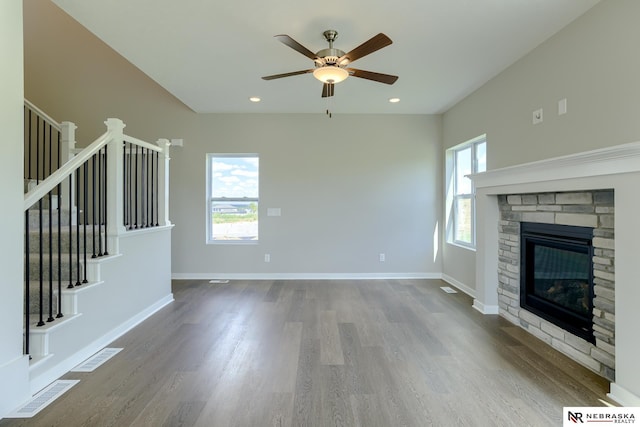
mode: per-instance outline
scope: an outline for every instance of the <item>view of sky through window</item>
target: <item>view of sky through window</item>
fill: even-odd
[[[214,157],[211,159],[213,172],[211,189],[212,193],[211,196],[217,198],[258,198],[258,175],[259,159],[256,157]]]

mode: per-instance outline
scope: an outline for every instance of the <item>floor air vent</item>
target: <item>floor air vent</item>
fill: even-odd
[[[123,349],[121,348],[105,348],[71,370],[71,372],[92,372],[100,366],[118,353]]]
[[[439,288],[443,290],[443,291],[450,294],[454,294],[458,292],[457,291],[450,287],[446,286],[442,287]]]
[[[80,381],[78,380],[58,380],[53,383],[38,393],[23,406],[12,413],[6,416],[6,418],[30,418],[34,416],[62,395]]]

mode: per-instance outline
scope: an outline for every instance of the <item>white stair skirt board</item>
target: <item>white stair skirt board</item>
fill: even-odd
[[[24,405],[15,411],[6,416],[6,418],[30,418],[34,416],[53,402],[81,380],[57,380],[34,396]]]
[[[457,291],[452,288],[447,286],[444,286],[439,288],[443,290],[443,291],[447,293],[452,294],[458,293]]]
[[[100,351],[89,358],[77,366],[70,370],[70,372],[92,372],[107,361],[118,353],[124,349],[121,348],[105,348]]]

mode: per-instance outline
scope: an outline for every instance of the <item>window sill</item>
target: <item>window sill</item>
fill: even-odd
[[[447,241],[447,244],[454,246],[474,252],[476,252],[476,248],[475,246],[465,245],[457,242],[451,241]]]

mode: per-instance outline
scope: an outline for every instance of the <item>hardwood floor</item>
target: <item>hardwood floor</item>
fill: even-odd
[[[448,295],[438,288],[445,284],[437,280],[232,281],[227,284],[211,284],[206,281],[174,281],[173,290],[176,301],[110,345],[125,349],[92,373],[67,373],[63,379],[81,379],[80,383],[32,419],[0,420],[0,426],[447,426],[561,426],[562,406],[602,406],[609,383],[498,316],[484,316],[472,309],[470,298],[462,293]]]

